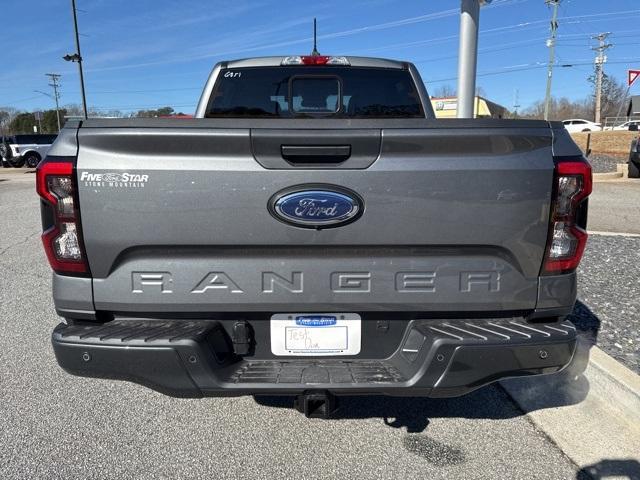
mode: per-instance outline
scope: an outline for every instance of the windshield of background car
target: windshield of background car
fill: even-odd
[[[409,70],[335,66],[278,66],[267,67],[230,68],[222,71],[213,89],[206,113],[206,118],[298,118],[302,117],[361,118],[422,118],[426,117]]]

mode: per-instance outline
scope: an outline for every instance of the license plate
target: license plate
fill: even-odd
[[[361,319],[359,315],[351,313],[330,314],[314,314],[300,313],[298,314],[277,314],[272,316],[270,322],[271,351],[274,355],[283,356],[320,356],[343,355],[356,355],[360,352],[361,344]]]

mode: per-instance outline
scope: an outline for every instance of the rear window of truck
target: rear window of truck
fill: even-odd
[[[424,118],[425,114],[412,78],[408,70],[333,66],[280,66],[276,67],[252,67],[223,69],[213,89],[206,113],[206,118],[283,118],[306,117],[359,118]]]

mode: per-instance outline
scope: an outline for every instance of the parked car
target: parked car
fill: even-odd
[[[35,168],[46,155],[58,135],[48,134],[28,134],[24,135],[20,134],[12,136],[5,137],[0,145],[0,154],[5,162],[14,167],[19,168],[26,166],[30,168]]]
[[[626,122],[625,122],[617,126],[607,127],[604,128],[604,130],[612,131],[624,131],[633,130],[634,125],[636,127],[640,126],[640,120],[631,120]]]
[[[640,134],[637,139],[633,140],[631,145],[629,161],[628,160],[629,172],[629,178],[640,178]]]
[[[89,377],[127,379],[175,396],[294,395],[296,406],[308,416],[326,416],[333,411],[336,395],[384,394],[440,397],[459,396],[501,378],[558,372],[570,363],[576,347],[576,329],[568,319],[576,297],[577,268],[586,244],[587,197],[591,191],[591,167],[560,122],[482,119],[437,120],[417,69],[408,62],[358,57],[310,56],[247,59],[218,63],[206,85],[194,119],[92,119],[68,122],[47,158],[37,167],[37,190],[42,199],[43,244],[53,271],[53,294],[56,312],[66,320],[53,330],[53,347],[58,363],[69,373]]]
[[[582,119],[569,119],[562,122],[568,132],[572,133],[581,132],[586,132],[601,131],[602,127],[600,123],[597,123]]]

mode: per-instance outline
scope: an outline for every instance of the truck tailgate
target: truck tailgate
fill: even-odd
[[[92,127],[90,122],[79,129],[77,170],[84,242],[92,274],[95,309],[108,311],[179,312],[272,311],[471,311],[526,310],[535,308],[539,274],[547,238],[553,174],[552,136],[547,122],[532,122],[524,126],[467,126],[432,121],[419,128],[340,128],[275,130],[252,127],[224,128],[189,122],[174,122],[143,127]],[[272,196],[285,188],[314,183],[348,188],[363,198],[364,212],[357,221],[337,228],[313,230],[286,224],[271,216],[267,206]],[[323,166],[291,165],[279,156],[281,145],[330,145],[338,143],[352,146],[351,157],[344,162]]]

